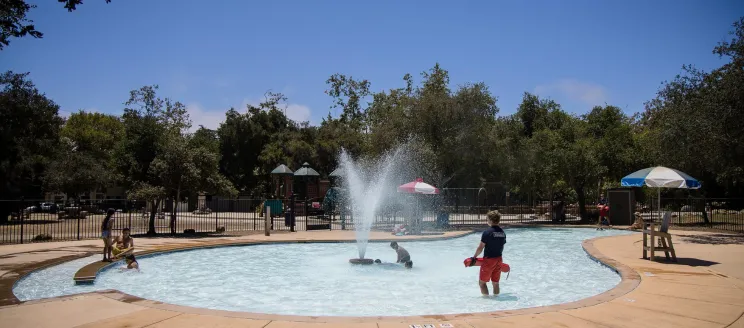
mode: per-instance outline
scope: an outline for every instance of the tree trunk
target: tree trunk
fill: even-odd
[[[553,200],[554,196],[552,186],[550,188],[550,195],[549,210],[551,214],[551,222],[555,222],[559,220],[558,213],[555,208],[554,205]]]
[[[586,204],[584,188],[583,186],[578,186],[574,188],[577,194],[578,203],[580,216],[581,218],[581,222],[585,223],[589,221],[588,212],[587,214],[586,208]]]
[[[173,202],[173,205],[171,211],[170,224],[171,234],[175,235],[176,233],[177,208],[179,203],[180,197],[180,188],[179,188],[176,193],[176,197]]]
[[[702,215],[704,222],[704,224],[709,225],[711,224],[711,222],[708,215],[707,210],[710,204],[708,204],[705,198],[705,196],[703,196],[703,208]],[[711,216],[712,214],[712,206],[710,206],[711,210]]]
[[[147,235],[156,235],[157,233],[155,228],[156,212],[159,207],[160,203],[160,202],[159,198],[158,200],[150,202],[151,206],[151,208],[149,224]]]
[[[8,219],[11,214],[13,211],[13,202],[0,202],[0,223],[4,224],[9,222]],[[16,207],[21,208],[22,211],[22,208],[20,204],[20,202],[19,205],[14,207]]]

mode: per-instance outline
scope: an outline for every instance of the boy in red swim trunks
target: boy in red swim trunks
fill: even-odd
[[[497,225],[500,223],[500,213],[497,211],[490,211],[487,215],[490,227],[482,233],[481,241],[472,259],[473,263],[478,256],[485,250],[483,261],[480,268],[479,283],[481,293],[485,296],[489,295],[487,283],[491,280],[493,287],[493,295],[497,295],[500,293],[499,282],[501,274],[502,254],[504,246],[506,242],[506,236],[502,228]]]
[[[599,218],[597,226],[597,230],[604,230],[603,226],[607,226],[611,227],[610,215],[609,214],[610,209],[608,205],[604,204],[600,204],[602,205],[599,205],[600,218]]]

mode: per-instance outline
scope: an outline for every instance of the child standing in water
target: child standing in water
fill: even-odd
[[[481,240],[476,250],[475,254],[471,259],[471,266],[475,263],[478,256],[485,250],[483,261],[480,267],[479,280],[479,284],[482,295],[487,296],[489,295],[487,283],[490,281],[493,287],[493,295],[498,295],[500,292],[499,284],[501,273],[501,266],[503,262],[502,257],[503,249],[506,242],[506,236],[503,230],[499,225],[500,221],[500,213],[494,210],[487,213],[489,224],[489,228],[482,233]]]

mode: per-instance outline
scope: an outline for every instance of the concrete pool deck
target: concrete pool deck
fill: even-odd
[[[584,242],[584,247],[589,254],[618,270],[623,278],[622,282],[612,290],[596,296],[575,302],[544,307],[471,314],[397,317],[365,317],[355,318],[287,316],[211,310],[180,306],[142,299],[112,290],[25,302],[19,302],[12,293],[13,283],[22,275],[32,270],[100,252],[101,242],[97,240],[0,246],[0,327],[250,327],[271,328],[294,327],[373,327],[388,328],[433,325],[433,327],[507,327],[744,327],[744,236],[690,231],[672,231],[679,263],[669,263],[662,259],[655,262],[641,259],[641,234],[599,238]],[[293,233],[274,233],[268,238],[261,234],[234,237],[194,238],[136,238],[137,253],[242,243],[281,242],[343,241],[354,240],[353,231],[312,231]],[[373,232],[371,239],[404,240],[413,239]],[[419,236],[414,239],[454,237],[468,232],[450,232],[443,236]]]

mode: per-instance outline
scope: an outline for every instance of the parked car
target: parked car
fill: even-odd
[[[55,213],[57,212],[59,208],[58,208],[57,204],[53,203],[45,202],[40,205],[40,211],[42,212]]]

